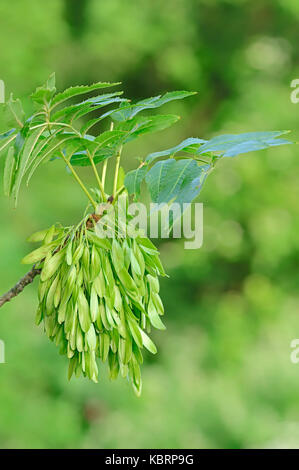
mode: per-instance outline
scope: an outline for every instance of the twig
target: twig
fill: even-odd
[[[23,277],[23,278],[19,280],[17,284],[7,292],[7,293],[0,297],[0,307],[1,307],[7,302],[8,302],[15,297],[21,293],[27,285],[31,284],[35,278],[35,277],[41,273],[41,270],[34,267]]]

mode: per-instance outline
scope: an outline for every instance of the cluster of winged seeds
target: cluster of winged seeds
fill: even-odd
[[[164,312],[163,306],[159,293],[159,275],[165,275],[157,250],[150,240],[144,236],[104,238],[98,237],[94,226],[90,227],[86,220],[81,225],[66,228],[53,226],[49,229],[32,235],[28,241],[42,241],[42,246],[22,259],[24,263],[34,263],[41,271],[38,293],[39,303],[36,319],[37,324],[43,323],[46,334],[60,349],[60,354],[67,356],[69,361],[69,379],[72,375],[88,377],[96,383],[99,376],[97,358],[108,363],[110,378],[114,379],[119,375],[130,380],[136,394],[140,395],[142,387],[140,365],[143,361],[142,351],[144,347],[154,354],[158,351],[148,335],[152,326],[159,329],[166,329],[160,317]]]

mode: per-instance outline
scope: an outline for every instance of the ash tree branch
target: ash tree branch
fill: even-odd
[[[34,281],[35,277],[41,273],[41,270],[34,267],[27,273],[26,275],[19,280],[15,286],[10,289],[7,293],[0,297],[0,307],[1,307],[6,303],[21,293],[27,285],[31,284]]]

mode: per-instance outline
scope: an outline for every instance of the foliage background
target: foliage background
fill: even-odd
[[[181,242],[160,242],[162,257],[170,277],[162,283],[162,294],[165,300],[167,331],[154,333],[160,351],[156,357],[147,356],[143,370],[144,392],[137,400],[124,380],[109,384],[104,370],[99,385],[80,380],[67,381],[65,361],[34,323],[37,287],[32,286],[0,311],[0,337],[6,344],[6,364],[0,364],[0,447],[5,448],[201,448],[299,447],[299,366],[290,362],[290,341],[299,335],[299,236],[299,189],[298,152],[296,146],[287,146],[224,161],[209,178],[200,198],[204,205],[204,247],[197,251],[184,251]],[[53,0],[46,5],[36,0],[15,0],[13,5],[6,0],[0,3],[0,78],[5,80],[7,91],[22,97],[44,81],[52,71],[57,71],[58,88],[101,80],[121,80],[127,97],[138,98],[155,95],[162,91],[178,89],[199,90],[199,96],[169,105],[167,111],[181,113],[182,121],[170,130],[142,140],[129,148],[125,165],[128,170],[135,165],[134,158],[175,144],[189,136],[208,138],[216,133],[292,129],[296,140],[299,106],[290,102],[290,80],[299,77],[299,3],[295,0],[171,0],[142,0],[130,2],[121,0]],[[31,190],[24,189],[16,212],[5,198],[0,195],[0,292],[7,290],[25,272],[19,261],[31,249],[25,241],[28,235],[57,221],[71,224],[81,217],[86,201],[62,167],[54,163],[42,168],[32,181]],[[82,175],[91,184],[91,173],[84,169]]]

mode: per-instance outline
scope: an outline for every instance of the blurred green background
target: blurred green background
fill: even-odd
[[[295,144],[222,161],[208,180],[199,198],[204,204],[204,245],[200,250],[185,251],[181,241],[160,242],[162,257],[170,278],[162,282],[162,295],[165,302],[167,331],[153,334],[160,353],[153,358],[147,353],[143,371],[144,391],[140,400],[135,397],[125,380],[109,383],[104,367],[99,385],[83,380],[66,381],[66,361],[34,324],[36,304],[36,283],[0,311],[0,338],[6,343],[6,364],[0,364],[0,448],[248,448],[299,447],[299,366],[290,362],[290,341],[299,336],[299,171],[298,150]],[[298,139],[298,106],[290,102],[290,81],[299,77],[299,4],[297,0],[173,0],[169,2],[158,0],[53,0],[47,3],[31,0],[1,1],[0,8],[0,78],[6,82],[6,90],[22,98],[43,82],[52,71],[56,71],[59,90],[70,85],[103,80],[122,81],[125,95],[135,99],[177,89],[198,90],[200,94],[185,101],[170,104],[163,110],[180,114],[183,120],[166,132],[142,139],[127,150],[124,167],[133,168],[137,157],[174,145],[189,136],[208,138],[218,133],[292,129],[294,140]],[[26,270],[19,261],[31,248],[25,240],[33,231],[47,227],[56,221],[68,224],[79,221],[86,204],[84,197],[60,164],[54,163],[40,169],[29,189],[23,189],[18,209],[13,211],[9,201],[0,195],[0,291],[5,293]],[[82,170],[82,176],[90,186],[93,180],[89,170]]]

